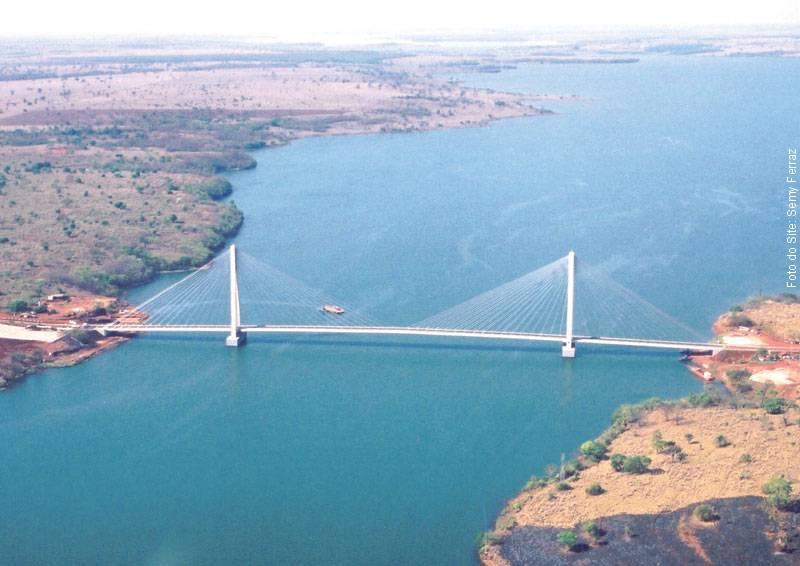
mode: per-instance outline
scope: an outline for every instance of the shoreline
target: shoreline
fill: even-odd
[[[460,129],[485,127],[494,122],[502,120],[526,118],[555,115],[553,111],[542,109],[535,109],[531,107],[529,112],[503,116],[490,116],[484,121],[448,125],[444,127],[430,127],[419,129],[371,129],[366,126],[363,130],[339,131],[289,132],[289,137],[275,143],[271,143],[245,153],[250,160],[246,167],[231,167],[219,172],[223,177],[227,174],[258,167],[258,162],[253,156],[253,152],[262,151],[289,146],[293,141],[319,137],[423,133],[446,129]],[[33,375],[42,373],[48,369],[70,367],[91,359],[130,340],[136,336],[118,337],[112,342],[100,341],[95,345],[82,347],[78,354],[65,357],[66,361],[36,363],[25,366],[21,373],[8,379],[0,378],[0,393],[7,391]],[[194,270],[181,268],[174,269],[169,268],[155,271],[133,285],[120,288],[114,299],[128,305],[121,297],[125,293],[152,283],[162,276],[171,273],[187,273]],[[225,232],[221,243],[206,262],[218,256],[232,240],[236,238],[246,218],[246,212],[236,209],[242,215],[233,232]],[[226,204],[232,202],[235,195],[235,187],[219,201]],[[85,293],[75,295],[88,300],[94,300],[96,295]],[[30,342],[0,338],[0,342],[25,342],[24,346],[29,346]],[[522,96],[514,93],[498,93],[510,96]],[[495,90],[485,89],[489,93],[496,94]]]
[[[800,426],[800,392],[762,380],[749,368],[794,365],[795,376],[800,376],[800,359],[787,361],[780,355],[768,354],[796,344],[796,340],[774,335],[774,328],[757,317],[758,306],[779,304],[784,312],[800,307],[800,297],[784,295],[778,298],[760,297],[719,316],[713,325],[714,334],[723,342],[734,336],[751,336],[755,331],[764,350],[755,354],[730,353],[717,356],[690,357],[685,369],[705,384],[704,392],[673,400],[653,399],[619,407],[611,416],[611,424],[596,438],[572,449],[572,459],[553,476],[532,477],[524,488],[505,503],[491,529],[480,537],[477,556],[482,566],[509,566],[526,554],[528,560],[567,564],[592,551],[614,564],[631,560],[629,527],[645,530],[656,517],[675,517],[679,526],[677,540],[662,542],[670,552],[686,551],[682,544],[708,564],[706,549],[717,553],[716,542],[705,539],[706,550],[696,532],[702,524],[692,523],[700,506],[726,510],[729,515],[752,512],[743,509],[770,507],[760,485],[772,477],[785,477],[791,482],[800,480],[800,467],[796,463],[800,453],[786,427]],[[654,471],[631,475],[612,471],[611,454],[646,455],[645,469],[653,462]],[[777,509],[760,518],[764,529],[791,531],[796,520]],[[777,552],[800,550],[790,534],[761,540],[762,549],[774,546]],[[555,541],[565,531],[577,536],[569,548]],[[759,322],[759,327],[740,326],[742,311]],[[714,382],[724,387],[724,395],[713,387]],[[773,334],[762,332],[762,325],[772,328]],[[738,482],[730,480],[733,473],[740,473]],[[623,547],[609,538],[628,542]],[[651,554],[652,547],[643,546]]]

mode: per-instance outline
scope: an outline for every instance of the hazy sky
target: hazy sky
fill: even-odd
[[[393,0],[387,3],[376,0],[221,0],[211,3],[206,0],[185,1],[181,0],[5,0],[0,19],[0,35],[161,35],[166,34],[275,35],[290,39],[308,39],[323,33],[392,33],[412,31],[472,31],[484,29],[516,29],[555,26],[597,27],[664,26],[668,27],[761,24],[800,25],[800,0],[761,0],[757,1],[715,0],[484,0],[476,4],[466,0]]]

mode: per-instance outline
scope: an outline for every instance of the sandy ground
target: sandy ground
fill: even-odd
[[[56,331],[38,330],[30,329],[18,326],[4,324],[0,324],[0,339],[29,341],[36,342],[51,343],[59,339],[63,334]]]
[[[776,385],[792,385],[798,383],[797,379],[796,372],[792,372],[789,368],[777,368],[779,369],[767,370],[763,370],[753,374],[750,378],[751,381],[759,383],[770,383]]]

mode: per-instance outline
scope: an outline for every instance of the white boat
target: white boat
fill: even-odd
[[[321,306],[320,310],[324,313],[328,314],[341,315],[345,313],[345,309],[337,305],[329,304],[325,304]]]

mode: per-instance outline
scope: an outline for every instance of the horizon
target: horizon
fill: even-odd
[[[328,38],[412,37],[416,35],[452,35],[549,33],[570,32],[607,33],[641,31],[667,31],[675,33],[710,30],[731,32],[750,29],[789,29],[800,27],[800,4],[792,0],[768,0],[756,6],[731,5],[721,0],[699,3],[688,0],[677,0],[668,5],[645,5],[633,0],[618,0],[600,5],[582,0],[544,7],[517,3],[513,0],[500,0],[488,8],[465,7],[451,0],[433,5],[417,0],[411,0],[402,5],[380,6],[360,0],[345,0],[335,5],[309,0],[296,2],[291,5],[251,7],[243,0],[229,0],[224,12],[183,2],[168,3],[145,0],[128,9],[113,13],[100,0],[78,0],[68,4],[47,0],[40,4],[15,3],[7,7],[6,26],[0,25],[0,38],[109,39],[138,37],[227,38],[269,38],[277,41],[298,42]]]

